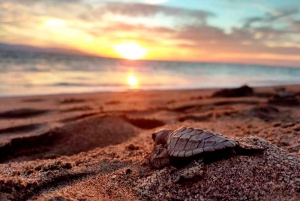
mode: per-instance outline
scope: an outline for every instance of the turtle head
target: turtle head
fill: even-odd
[[[167,143],[167,139],[170,132],[172,132],[172,130],[167,129],[163,129],[161,130],[155,131],[152,135],[152,139],[154,140],[155,144],[156,145],[161,144],[165,144]]]
[[[150,155],[150,165],[154,168],[159,169],[169,165],[170,163],[169,157],[167,151],[167,149],[161,144],[157,145],[156,145]]]

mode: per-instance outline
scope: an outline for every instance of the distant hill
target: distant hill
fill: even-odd
[[[2,51],[23,52],[43,53],[56,53],[80,55],[86,55],[88,54],[79,51],[70,49],[54,48],[43,48],[30,46],[24,45],[12,44],[0,43],[0,52]]]

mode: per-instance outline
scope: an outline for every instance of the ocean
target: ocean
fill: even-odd
[[[49,94],[112,91],[143,90],[184,89],[221,88],[230,87],[237,87],[246,84],[250,86],[270,86],[294,84],[300,84],[300,68],[230,64],[192,62],[162,61],[134,61],[86,56],[40,53],[18,52],[0,52],[0,96],[4,97],[9,96],[40,95]]]

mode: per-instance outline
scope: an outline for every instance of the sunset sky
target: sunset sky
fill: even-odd
[[[0,0],[0,43],[19,44],[41,47],[54,47],[78,50],[90,54],[108,57],[129,58],[136,59],[197,61],[212,62],[248,63],[269,65],[300,66],[300,0],[242,0],[154,0],[118,1],[84,0]]]

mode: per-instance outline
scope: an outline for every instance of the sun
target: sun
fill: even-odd
[[[138,44],[139,43],[133,42],[123,42],[125,43],[118,44],[114,46],[115,51],[120,55],[125,58],[130,60],[134,60],[139,59],[143,57],[147,54],[147,50],[143,47]]]
[[[138,83],[138,82],[135,76],[131,75],[130,74],[127,78],[127,83],[128,81],[129,86],[133,87],[137,87]]]

